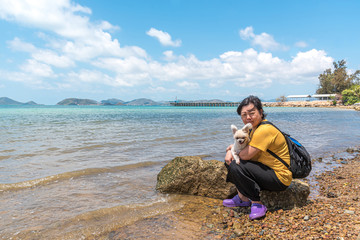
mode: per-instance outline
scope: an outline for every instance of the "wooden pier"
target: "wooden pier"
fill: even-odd
[[[169,103],[173,106],[192,107],[238,107],[240,103],[241,102],[171,102]]]

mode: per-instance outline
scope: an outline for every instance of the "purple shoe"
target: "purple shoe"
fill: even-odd
[[[260,218],[266,215],[267,210],[266,206],[258,203],[253,203],[251,207],[251,212],[249,216],[251,221],[252,220],[255,219]]]
[[[246,201],[246,202],[241,200],[239,196],[240,195],[237,195],[231,199],[227,199],[223,200],[223,205],[226,207],[246,207],[251,205],[251,201]]]

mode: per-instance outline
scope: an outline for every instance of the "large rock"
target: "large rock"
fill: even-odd
[[[236,193],[236,189],[232,183],[226,183],[226,178],[227,170],[223,162],[215,160],[204,160],[200,157],[194,156],[187,156],[185,157],[176,157],[161,170],[157,177],[157,182],[156,189],[165,193],[178,193],[203,196],[214,198],[223,199],[230,197]]]
[[[157,182],[156,189],[165,193],[177,193],[204,196],[213,198],[222,199],[228,198],[234,196],[236,193],[236,189],[234,185],[230,183],[226,183],[227,170],[223,162],[215,160],[204,160],[200,157],[194,156],[188,156],[184,157],[176,157],[161,170],[157,177]],[[294,207],[300,207],[306,204],[307,198],[310,192],[310,189],[308,184],[296,179],[292,181],[291,185],[284,191],[262,191],[260,195],[261,197],[261,201],[270,209],[275,209],[279,208],[286,209],[290,209]]]
[[[267,191],[265,190],[261,191],[260,195],[262,203],[268,207],[268,209],[276,209],[280,208],[285,209],[291,209],[295,207],[300,207],[305,205],[308,197],[310,193],[310,188],[308,184],[297,179],[293,179],[291,184],[286,190],[282,191]]]

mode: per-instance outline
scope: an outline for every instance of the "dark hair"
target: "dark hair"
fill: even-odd
[[[238,115],[242,116],[241,115],[241,111],[243,107],[248,105],[252,103],[257,108],[260,113],[262,112],[262,119],[265,119],[266,114],[265,113],[263,110],[262,104],[260,99],[258,97],[251,95],[250,96],[244,99],[243,100],[238,107],[237,110]]]

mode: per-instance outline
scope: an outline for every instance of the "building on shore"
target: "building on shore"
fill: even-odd
[[[335,98],[336,94],[315,94],[311,95],[290,95],[286,97],[287,99],[287,101],[323,101],[327,101],[332,100]]]
[[[311,95],[290,95],[286,97],[287,101],[310,101],[311,97]]]
[[[336,94],[315,94],[310,97],[317,99],[315,100],[325,100],[323,101],[333,100],[336,96]]]

